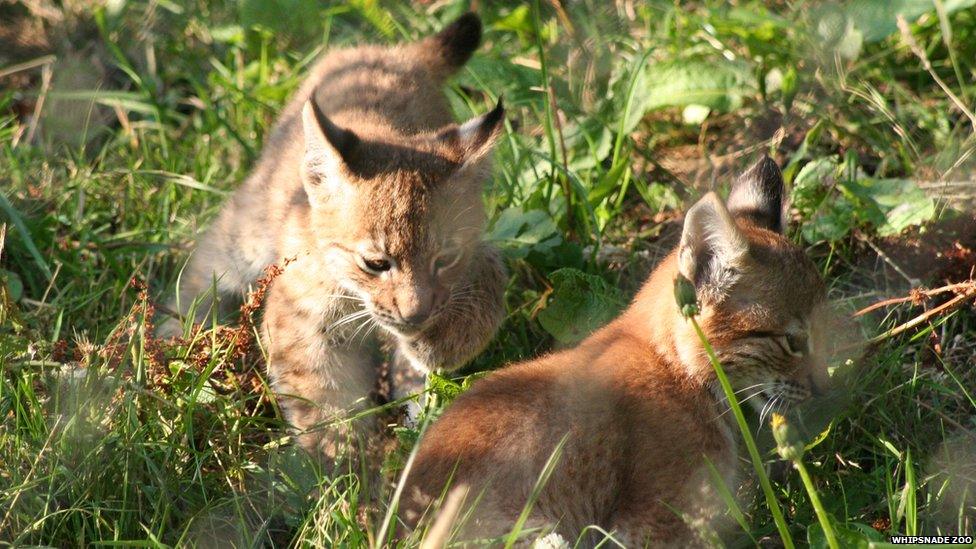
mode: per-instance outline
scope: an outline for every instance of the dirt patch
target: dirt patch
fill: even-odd
[[[878,247],[887,255],[891,262],[910,276],[919,280],[924,284],[949,283],[967,280],[976,275],[976,213],[968,212],[939,221],[901,236],[885,238],[877,242]]]

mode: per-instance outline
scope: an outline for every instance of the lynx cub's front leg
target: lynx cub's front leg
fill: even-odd
[[[351,427],[349,423],[337,423],[349,411],[362,406],[375,385],[375,342],[369,338],[369,327],[358,321],[369,322],[364,318],[349,319],[359,308],[354,300],[334,297],[320,286],[310,291],[302,276],[302,267],[308,267],[299,261],[284,272],[271,288],[267,298],[263,326],[265,343],[267,347],[269,375],[285,419],[295,429],[299,443],[311,454],[332,459],[339,457],[342,449],[350,447],[346,438],[359,434],[370,435],[365,421]]]
[[[451,297],[428,327],[415,334],[397,336],[392,375],[393,397],[397,399],[423,391],[426,374],[433,369],[453,370],[464,364],[484,348],[497,331],[504,312],[503,296],[506,280],[504,266],[497,250],[483,243],[478,246],[470,260],[470,270],[466,280],[453,290]],[[414,404],[408,411],[409,419],[414,419],[418,407]]]
[[[332,430],[319,427],[334,418],[349,426],[342,413],[362,407],[375,388],[378,345],[370,331],[376,326],[403,362],[420,368],[457,367],[481,349],[494,333],[500,317],[503,275],[497,256],[481,243],[486,221],[481,191],[491,172],[491,150],[504,130],[504,109],[500,97],[495,108],[457,125],[441,91],[445,80],[469,59],[481,40],[481,22],[475,13],[465,13],[438,33],[419,41],[390,47],[370,46],[330,51],[311,70],[311,74],[282,113],[251,176],[226,205],[214,230],[198,246],[181,302],[189,302],[217,276],[219,294],[241,294],[268,264],[297,257],[273,283],[267,295],[262,337],[269,353],[269,372],[286,419],[299,430],[302,445],[316,454],[334,455],[338,446]]]

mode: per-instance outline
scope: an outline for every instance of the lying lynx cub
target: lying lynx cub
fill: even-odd
[[[672,285],[679,272],[694,283],[702,313],[700,320],[736,390],[756,393],[755,406],[786,406],[810,397],[825,374],[816,328],[826,289],[813,263],[781,234],[786,226],[783,182],[777,165],[766,157],[736,181],[726,205],[712,192],[688,210],[679,246],[656,270],[630,306],[619,318],[572,349],[502,369],[476,384],[454,402],[424,436],[406,482],[401,516],[412,526],[448,482],[469,487],[468,503],[481,496],[463,530],[466,535],[501,535],[511,530],[556,446],[566,437],[560,459],[533,507],[527,526],[550,527],[572,543],[587,525],[599,525],[629,547],[701,545],[697,532],[723,511],[723,502],[714,490],[704,461],[707,457],[733,489],[736,484],[736,431],[732,429],[725,399],[698,337],[676,306]]]
[[[485,220],[481,188],[489,173],[491,148],[502,128],[502,106],[460,125],[453,124],[441,87],[446,79],[467,61],[480,42],[481,22],[469,12],[437,34],[418,42],[392,47],[368,46],[332,52],[320,61],[280,117],[251,176],[224,207],[213,228],[202,238],[182,280],[181,307],[204,294],[216,277],[218,293],[238,297],[272,264],[292,260],[272,285],[264,305],[263,338],[269,354],[269,374],[287,420],[300,431],[299,441],[309,450],[332,453],[330,440],[317,425],[356,405],[374,389],[378,343],[394,348],[394,370],[458,367],[477,353],[491,339],[501,319],[505,274],[498,253],[481,241]],[[209,303],[198,309],[205,314]]]

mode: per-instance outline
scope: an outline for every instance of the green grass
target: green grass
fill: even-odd
[[[0,542],[57,546],[214,544],[356,546],[377,545],[394,486],[383,486],[374,502],[355,471],[327,476],[289,444],[263,375],[260,349],[246,341],[246,330],[208,329],[194,340],[163,347],[147,335],[152,303],[168,297],[193,240],[252,165],[276,113],[322,49],[367,41],[389,43],[426,35],[466,9],[464,1],[407,4],[364,0],[331,5],[310,0],[198,2],[118,2],[105,9],[67,2],[52,14],[29,14],[26,1],[0,6],[0,31],[38,22],[50,46],[0,48],[0,222],[7,230],[0,252],[0,519]],[[489,236],[504,249],[510,270],[505,325],[488,349],[455,379],[432,378],[432,417],[479,373],[578,339],[581,318],[588,330],[615,315],[673,241],[679,209],[713,186],[726,189],[732,175],[764,151],[776,156],[793,188],[794,221],[790,234],[818,262],[844,315],[884,297],[905,295],[911,278],[931,287],[967,279],[976,254],[973,212],[976,136],[969,119],[976,99],[976,12],[964,2],[938,1],[939,10],[901,1],[913,40],[932,64],[930,73],[896,28],[893,3],[863,0],[832,8],[817,2],[647,2],[479,2],[487,28],[484,46],[446,90],[459,120],[505,99],[510,124],[497,152],[495,176],[485,196],[493,220]],[[754,433],[790,535],[797,544],[825,547],[825,513],[842,547],[901,533],[974,535],[976,526],[976,316],[970,302],[880,343],[851,364],[836,363],[837,399],[799,431],[807,442],[804,480],[777,457],[768,426]],[[753,480],[734,494],[740,546],[780,537],[762,492]],[[923,312],[908,302],[881,309],[836,333],[871,338]],[[401,428],[387,464],[392,479],[407,458],[418,432]],[[54,65],[12,69],[50,53],[59,56]],[[44,98],[36,128],[29,113]],[[813,486],[822,504],[815,509],[807,490]],[[935,82],[943,80],[962,108]]]

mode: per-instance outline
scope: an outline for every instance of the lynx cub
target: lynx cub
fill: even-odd
[[[700,321],[736,389],[756,393],[753,405],[781,408],[810,397],[824,377],[823,342],[816,331],[826,289],[813,263],[781,234],[786,226],[783,182],[777,165],[766,157],[736,181],[727,204],[710,192],[687,212],[679,247],[658,266],[626,312],[575,348],[502,369],[476,384],[454,402],[424,436],[407,479],[400,515],[412,526],[449,482],[468,487],[472,513],[462,529],[465,535],[490,536],[508,533],[525,505],[548,459],[565,436],[559,461],[534,505],[526,527],[552,528],[571,543],[587,525],[599,525],[629,547],[700,545],[698,527],[709,524],[724,508],[704,465],[707,457],[731,487],[736,487],[736,433],[724,412],[728,407],[699,339],[679,311],[673,296],[673,283],[678,272],[693,281],[702,311]]]
[[[374,389],[378,347],[393,348],[395,369],[425,372],[432,368],[456,368],[481,350],[494,333],[501,319],[505,275],[498,253],[481,240],[485,221],[481,188],[489,173],[491,148],[502,128],[503,106],[460,125],[453,124],[441,87],[446,79],[469,59],[481,40],[481,22],[469,12],[435,35],[418,42],[391,47],[367,46],[331,52],[322,59],[282,113],[251,176],[224,207],[213,228],[201,240],[182,280],[181,307],[207,292],[214,278],[220,295],[239,297],[268,265],[293,259],[272,285],[266,299],[262,332],[268,352],[271,381],[287,419],[299,432],[299,440],[307,450],[333,452],[320,424],[357,405]]]

